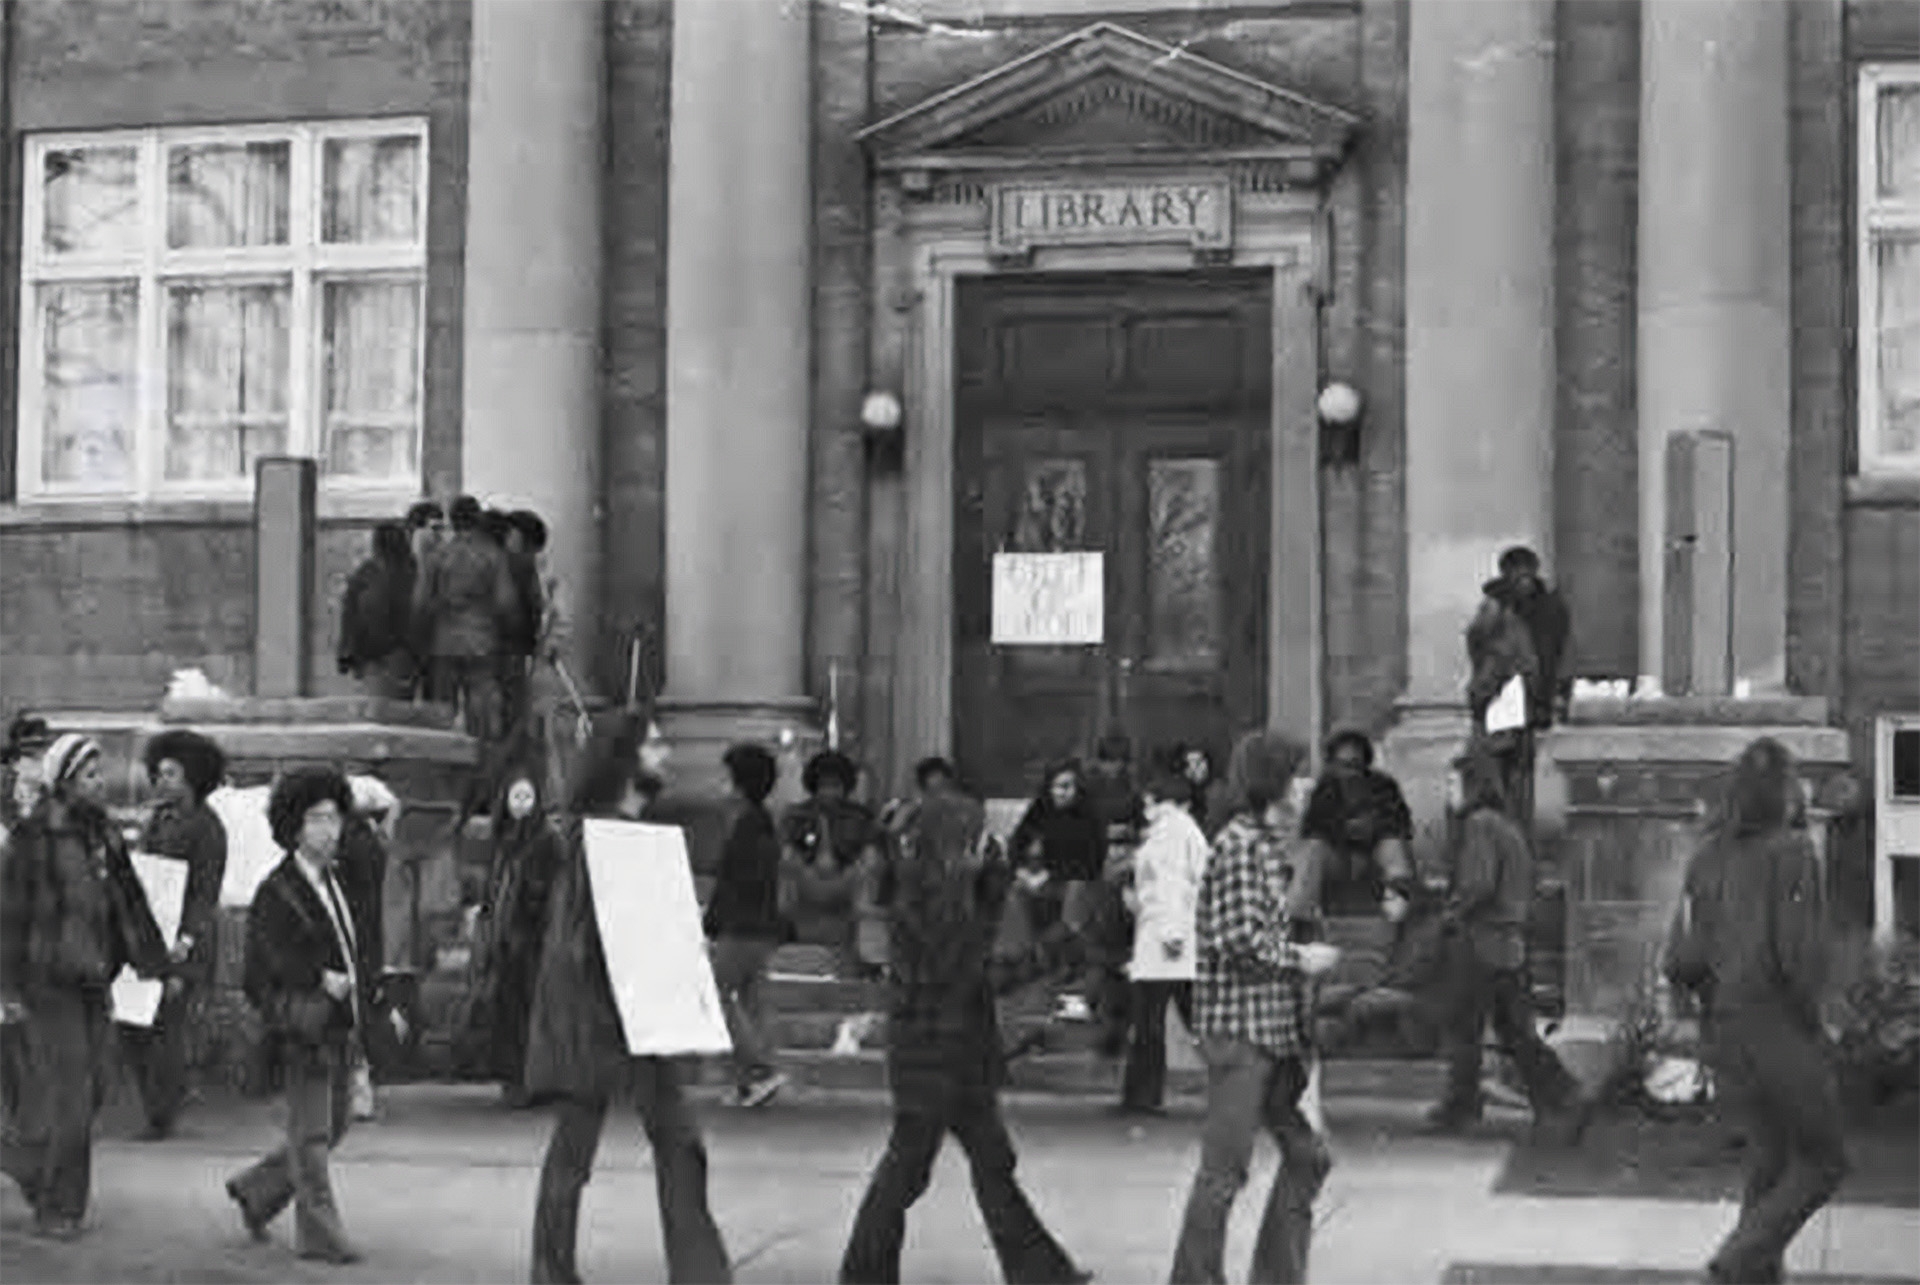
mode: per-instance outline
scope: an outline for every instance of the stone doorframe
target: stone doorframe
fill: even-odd
[[[875,388],[899,388],[904,412],[903,522],[890,731],[897,776],[920,754],[952,752],[954,653],[955,284],[960,277],[994,275],[1012,270],[988,251],[987,177],[974,175],[911,193],[890,173],[876,181],[871,369]],[[1272,274],[1271,481],[1266,724],[1318,745],[1323,724],[1322,538],[1316,403],[1320,368],[1317,269],[1326,251],[1319,197],[1313,190],[1253,191],[1236,183],[1233,250],[1198,261],[1194,251],[1177,246],[1041,247],[1017,269],[1023,273],[1187,271],[1199,265],[1264,269]],[[1052,176],[1097,183],[1109,177],[1101,168],[1079,168]]]

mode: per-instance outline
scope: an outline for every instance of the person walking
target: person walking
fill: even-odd
[[[518,606],[505,550],[482,531],[482,508],[472,496],[460,496],[450,508],[451,537],[439,544],[422,564],[415,592],[416,617],[428,636],[433,698],[458,706],[467,733],[491,745],[505,733],[498,677],[503,638],[512,627]]]
[[[1449,992],[1452,1010],[1446,1022],[1449,1068],[1446,1095],[1428,1114],[1428,1124],[1438,1131],[1456,1131],[1470,1126],[1481,1118],[1482,1029],[1490,1015],[1501,1048],[1519,1070],[1538,1130],[1544,1139],[1564,1146],[1577,1142],[1588,1118],[1578,1085],[1536,1029],[1525,967],[1525,936],[1533,892],[1532,849],[1507,811],[1501,769],[1485,752],[1471,751],[1456,762],[1448,779],[1449,805],[1455,817],[1450,847],[1451,867],[1443,917],[1450,936],[1447,953],[1453,977]]]
[[[1295,871],[1291,847],[1298,820],[1288,799],[1304,750],[1277,732],[1253,732],[1237,743],[1229,763],[1229,786],[1238,808],[1218,835],[1201,883],[1196,923],[1197,964],[1194,991],[1194,1025],[1209,1078],[1199,1164],[1187,1204],[1170,1274],[1173,1285],[1217,1285],[1224,1280],[1224,1244],[1232,1207],[1245,1184],[1256,1133],[1263,1128],[1273,1136],[1282,1156],[1255,1242],[1249,1280],[1259,1285],[1288,1285],[1306,1280],[1315,1199],[1333,1162],[1327,1148],[1300,1109],[1309,1078],[1312,1016],[1306,1007],[1305,980],[1333,967],[1339,951],[1323,943],[1295,943],[1287,908]]]
[[[1166,1071],[1166,1009],[1171,1002],[1191,1030],[1197,899],[1210,852],[1206,837],[1186,806],[1190,783],[1179,767],[1171,763],[1148,773],[1143,786],[1146,827],[1134,859],[1134,880],[1127,897],[1135,922],[1135,938],[1128,970],[1132,991],[1129,1007],[1130,1038],[1118,1114],[1159,1114],[1163,1108]]]
[[[972,800],[949,794],[925,799],[900,834],[890,866],[893,982],[888,1062],[894,1114],[889,1140],[859,1208],[840,1267],[840,1281],[857,1285],[893,1285],[899,1281],[907,1212],[926,1191],[942,1140],[951,1131],[967,1153],[975,1195],[1006,1281],[1042,1285],[1089,1280],[1044,1226],[1015,1178],[1017,1160],[996,1096],[1004,1075],[994,993],[1054,964],[1059,954],[1075,949],[1072,936],[1062,925],[1017,960],[994,961],[992,948],[1012,870],[984,836],[984,810]]]
[[[350,1048],[360,1021],[360,932],[336,872],[343,828],[353,809],[348,781],[332,768],[306,768],[287,773],[275,783],[268,801],[269,822],[275,841],[287,854],[257,889],[249,914],[243,986],[266,1029],[271,1061],[284,1079],[287,1109],[285,1142],[225,1185],[252,1239],[266,1241],[270,1225],[291,1202],[295,1208],[295,1246],[299,1257],[337,1264],[357,1262],[360,1255],[347,1237],[332,1191],[328,1157],[350,1126]]]
[[[1745,1182],[1738,1220],[1706,1266],[1715,1282],[1779,1282],[1786,1249],[1800,1229],[1836,1192],[1848,1172],[1841,1107],[1825,1044],[1820,1011],[1829,948],[1819,861],[1808,837],[1795,823],[1804,804],[1789,751],[1768,737],[1749,744],[1736,761],[1724,815],[1688,863],[1681,900],[1669,937],[1666,975],[1700,1002],[1708,1061],[1727,1117],[1745,1132]]]
[[[385,521],[374,528],[372,555],[353,572],[343,596],[337,662],[340,672],[357,678],[367,695],[396,700],[410,697],[418,668],[413,646],[413,601],[417,569],[404,525]]]
[[[580,1199],[591,1174],[608,1107],[616,1097],[632,1096],[652,1148],[656,1190],[670,1282],[725,1285],[733,1279],[728,1257],[707,1201],[707,1152],[675,1058],[630,1055],[606,964],[588,878],[582,821],[588,818],[638,820],[645,810],[637,728],[627,725],[597,733],[584,750],[563,834],[563,864],[553,890],[530,1014],[525,1082],[530,1101],[555,1105],[554,1126],[541,1171],[535,1212],[530,1279],[534,1282],[580,1282],[576,1261]]]
[[[203,735],[184,729],[170,729],[149,740],[144,756],[147,773],[160,798],[141,836],[142,851],[185,863],[185,891],[179,930],[173,946],[163,998],[151,1027],[120,1026],[121,1046],[139,1091],[147,1122],[145,1139],[160,1140],[170,1136],[186,1095],[187,1057],[195,996],[213,977],[220,892],[227,862],[227,836],[222,822],[204,800],[224,779],[226,759],[219,746]]]
[[[736,809],[720,858],[717,878],[705,916],[705,930],[712,942],[712,960],[730,1034],[737,1098],[742,1106],[756,1107],[768,1103],[788,1082],[774,1065],[772,1047],[765,1034],[761,992],[769,961],[783,939],[784,927],[779,905],[781,845],[765,801],[777,780],[778,766],[771,752],[754,743],[730,746],[723,759]]]
[[[0,890],[0,998],[9,1024],[20,1024],[24,1068],[14,1132],[0,1159],[35,1211],[35,1233],[67,1242],[80,1236],[90,1194],[92,1129],[115,1071],[109,986],[127,964],[145,978],[161,977],[169,965],[165,946],[120,834],[104,809],[106,782],[99,743],[71,732],[54,739],[41,763],[45,794],[10,835]]]

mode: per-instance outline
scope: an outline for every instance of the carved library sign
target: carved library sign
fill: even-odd
[[[991,218],[990,249],[994,254],[1019,255],[1041,245],[1088,245],[1165,243],[1186,244],[1197,250],[1220,250],[1232,247],[1232,190],[1230,180],[1222,177],[1107,183],[1002,183],[988,189]]]

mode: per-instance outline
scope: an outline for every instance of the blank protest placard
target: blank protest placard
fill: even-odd
[[[684,835],[678,827],[589,818],[582,824],[590,889],[612,990],[630,1054],[662,1056],[728,1052],[732,1047],[707,951]]]
[[[136,852],[131,855],[131,862],[168,950],[173,948],[180,930],[188,875],[188,864],[183,860]],[[129,967],[124,967],[112,983],[110,993],[115,1021],[142,1027],[153,1026],[164,991],[164,981],[142,979]]]

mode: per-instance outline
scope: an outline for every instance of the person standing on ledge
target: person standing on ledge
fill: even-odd
[[[1699,999],[1708,1056],[1721,1102],[1748,1139],[1744,1154],[1746,1181],[1738,1221],[1707,1265],[1712,1282],[1777,1282],[1783,1279],[1784,1252],[1801,1227],[1834,1195],[1848,1171],[1838,1090],[1827,1056],[1820,1010],[1828,950],[1820,865],[1808,836],[1796,823],[1804,803],[1790,753],[1776,741],[1763,737],[1747,747],[1736,762],[1724,816],[1688,864],[1682,898],[1672,926],[1666,968],[1670,980]]]

